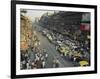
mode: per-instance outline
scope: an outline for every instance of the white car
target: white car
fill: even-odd
[[[46,34],[47,37],[50,42],[53,40],[52,36],[50,34]]]
[[[42,33],[45,37],[47,33],[44,29],[44,31],[42,31]]]

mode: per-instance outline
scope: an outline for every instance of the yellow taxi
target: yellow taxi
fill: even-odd
[[[83,61],[85,60],[79,62],[79,63],[81,67],[88,66],[89,65],[88,61]]]
[[[65,55],[69,53],[68,52],[69,48],[66,46],[60,46],[62,47],[58,47],[58,49],[57,49],[60,53]]]

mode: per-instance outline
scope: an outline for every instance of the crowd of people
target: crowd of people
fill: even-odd
[[[59,19],[54,20],[50,19],[50,22],[48,19],[48,28],[46,23],[46,26],[45,24],[43,25],[47,27],[46,28],[52,32],[57,42],[57,40],[62,40],[64,44],[68,41],[65,40],[68,40],[69,41],[67,45],[69,44],[70,50],[69,58],[71,58],[71,53],[75,51],[79,53],[84,54],[83,56],[85,57],[87,53],[90,55],[90,39],[86,37],[89,35],[90,37],[90,31],[86,32],[85,31],[81,31],[79,27],[80,25],[81,24],[76,24],[77,22],[73,20],[73,17],[71,17],[73,22],[69,21],[69,20],[66,16],[65,18],[67,19],[61,21],[61,16],[63,15],[59,15]],[[46,64],[48,64],[48,58],[49,56],[48,51],[44,48],[39,48],[40,42],[37,36],[36,37],[36,33],[34,30],[34,33],[32,29],[32,25],[33,24],[29,23],[28,22],[26,26],[25,24],[27,21],[24,16],[20,16],[22,17],[21,20],[22,22],[21,23],[23,27],[21,33],[22,37],[21,39],[22,41],[26,39],[27,42],[24,42],[28,44],[27,45],[25,50],[21,50],[21,61],[20,65],[21,69],[33,69],[46,68]],[[52,64],[52,68],[55,68],[60,66],[60,63],[58,59],[59,58],[53,57],[52,61],[51,59]],[[54,17],[53,15],[53,18],[58,18],[58,14]],[[77,58],[73,57],[73,61],[76,61],[76,59]],[[70,23],[66,23],[66,20],[69,22]],[[74,46],[77,46],[77,48],[72,47]],[[72,43],[76,44],[74,45],[70,44]],[[24,46],[25,49],[25,46],[26,45],[22,45],[22,47]],[[29,44],[30,42],[30,46],[28,46]],[[63,13],[66,14],[64,11]],[[40,23],[41,24],[42,20]],[[29,28],[28,30],[26,29]],[[63,12],[59,12],[61,13]],[[29,27],[30,25],[30,29]],[[50,29],[49,27],[50,25]],[[44,21],[45,23],[45,20]],[[55,22],[52,22],[53,21]],[[71,23],[73,24],[70,24]],[[52,25],[53,24],[55,25]],[[89,57],[88,58],[89,60]]]
[[[23,69],[40,69],[40,68],[46,68],[46,64],[48,64],[48,54],[47,52],[46,49],[43,48],[42,50],[36,50],[34,51],[34,49],[31,50],[31,52],[29,53],[27,49],[26,51],[21,51],[21,65],[20,66],[23,71]],[[60,66],[60,62],[59,62],[58,58],[54,57],[51,62],[52,62],[52,68],[56,68]],[[30,55],[32,55],[32,59]],[[30,49],[29,50],[30,50]],[[31,53],[31,54],[30,53]],[[33,55],[32,54],[33,54]]]
[[[45,49],[43,49],[42,53],[41,50],[36,51],[35,52],[33,48],[30,53],[29,54],[28,50],[23,52],[22,50],[21,53],[21,69],[28,69],[41,68],[45,68],[47,57],[48,59],[48,55]],[[33,53],[33,57],[31,58],[30,58],[30,54],[31,52],[31,56]]]

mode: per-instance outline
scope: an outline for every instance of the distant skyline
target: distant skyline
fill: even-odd
[[[52,14],[56,11],[43,10],[37,10],[29,9],[25,9],[27,12],[25,15],[26,16],[28,16],[31,20],[33,23],[35,20],[35,18],[39,18],[44,14],[48,12],[50,14]],[[82,16],[82,21],[89,21],[91,16],[90,13],[86,13],[86,14]],[[23,10],[24,10],[24,9],[20,9]],[[58,12],[57,10],[56,12]]]

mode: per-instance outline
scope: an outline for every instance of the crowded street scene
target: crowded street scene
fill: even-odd
[[[90,56],[91,53],[90,48],[91,50],[90,44],[91,40],[90,27],[91,29],[90,20],[90,13],[88,12],[79,12],[61,11],[55,11],[37,10],[21,9],[20,12],[20,29],[21,27],[20,34],[20,68],[21,70],[28,69],[34,69],[55,68],[74,67],[82,67],[89,66],[91,65]]]

